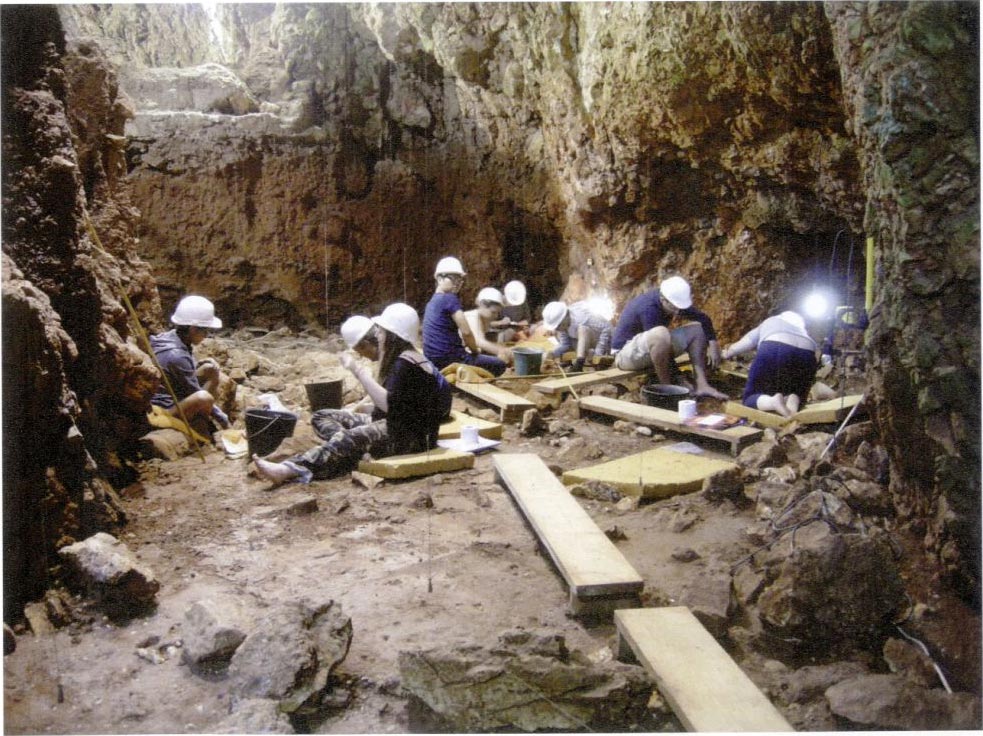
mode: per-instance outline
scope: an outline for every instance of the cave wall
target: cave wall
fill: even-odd
[[[925,547],[938,553],[949,572],[968,590],[978,589],[980,556],[980,408],[979,69],[978,5],[966,3],[830,3],[826,11],[832,23],[851,127],[859,143],[866,199],[865,228],[877,244],[877,292],[866,341],[871,392],[876,403],[879,428],[892,459],[891,488],[899,511],[925,533]]]
[[[158,379],[148,357],[125,339],[129,333],[117,291],[124,286],[146,314],[160,314],[148,266],[134,255],[128,220],[136,215],[127,201],[111,202],[113,180],[105,166],[121,174],[123,112],[115,103],[111,67],[77,55],[66,47],[59,19],[54,7],[4,6],[2,12],[3,93],[2,278],[4,613],[10,621],[24,601],[42,592],[51,580],[48,567],[56,549],[118,523],[123,516],[111,482],[123,483],[128,474],[123,458],[125,444],[141,432],[145,404]],[[84,233],[83,217],[87,211],[104,235],[103,250],[96,248]]]

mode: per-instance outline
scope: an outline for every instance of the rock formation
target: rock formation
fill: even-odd
[[[979,430],[978,95],[977,6],[958,3],[840,3],[411,4],[82,5],[4,9],[4,207],[5,307],[17,267],[38,297],[4,336],[5,358],[33,349],[52,370],[5,369],[4,382],[31,420],[43,412],[60,418],[5,443],[5,455],[25,466],[11,477],[35,506],[74,423],[100,470],[113,479],[126,474],[119,439],[132,437],[154,374],[131,337],[118,292],[126,288],[147,326],[160,325],[161,309],[191,289],[213,297],[226,323],[334,327],[350,312],[378,309],[396,297],[422,308],[431,290],[433,264],[446,253],[460,255],[471,272],[462,297],[469,301],[480,287],[521,277],[536,308],[554,297],[610,296],[619,304],[673,271],[687,275],[725,340],[733,338],[817,279],[834,281],[843,303],[860,305],[864,236],[875,238],[876,295],[865,346],[879,435],[890,455],[895,503],[969,593],[979,589]],[[87,212],[103,242],[97,247],[85,230]],[[31,390],[39,374],[58,390]]]

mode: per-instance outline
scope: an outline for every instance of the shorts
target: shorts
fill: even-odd
[[[646,337],[650,331],[646,331],[638,334],[629,340],[617,353],[615,359],[615,366],[620,369],[634,371],[648,370],[654,367],[651,358]],[[688,343],[689,324],[673,329],[670,333],[673,355],[677,356],[686,351]]]

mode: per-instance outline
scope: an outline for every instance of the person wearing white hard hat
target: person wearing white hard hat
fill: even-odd
[[[796,311],[785,311],[776,316],[769,317],[723,351],[722,358],[727,359],[757,349],[752,362],[742,400],[745,406],[773,412],[789,417],[796,413],[807,398],[818,367],[816,343],[806,330],[805,320]]]
[[[230,426],[229,418],[216,401],[220,386],[231,385],[234,405],[234,383],[220,372],[218,363],[210,358],[197,363],[193,354],[193,348],[202,342],[210,331],[222,327],[222,321],[216,316],[213,303],[203,296],[189,295],[181,299],[170,319],[175,329],[149,337],[149,341],[161,369],[164,373],[180,405],[176,404],[163,380],[151,399],[151,403],[175,417],[185,416],[195,430],[207,436],[211,435],[212,428],[209,419],[214,419],[223,429]]]
[[[292,480],[306,483],[313,479],[326,479],[354,470],[366,451],[376,458],[427,451],[436,446],[440,423],[449,415],[451,404],[451,387],[440,371],[414,347],[419,338],[420,319],[415,309],[404,303],[390,304],[373,322],[378,328],[379,352],[378,377],[373,377],[368,369],[347,353],[342,354],[340,361],[362,385],[375,404],[373,421],[352,426],[314,426],[324,443],[281,462],[271,462],[254,455],[253,459],[260,474],[276,484]]]
[[[657,289],[652,289],[630,300],[622,312],[614,332],[612,348],[616,353],[615,364],[619,369],[636,371],[654,369],[660,383],[667,384],[683,382],[674,358],[685,352],[689,354],[695,378],[695,395],[726,399],[726,395],[708,384],[706,368],[707,360],[714,369],[719,366],[721,355],[718,341],[712,322],[708,315],[693,306],[690,284],[679,276],[673,276],[663,280]],[[674,321],[683,323],[671,330]]]
[[[489,333],[497,334],[502,318],[502,307],[503,297],[501,292],[493,287],[485,287],[479,291],[475,300],[476,308],[463,312],[474,337],[479,349],[485,354],[495,356],[510,365],[512,359],[512,351],[508,348],[489,338]]]
[[[528,338],[528,329],[532,319],[531,311],[527,299],[526,286],[520,281],[514,280],[507,283],[503,290],[502,318],[499,323],[492,325],[498,328],[498,342],[505,343]]]
[[[468,323],[458,294],[462,286],[466,274],[460,261],[455,257],[443,257],[435,268],[436,291],[426,306],[423,322],[423,353],[441,370],[454,363],[462,363],[480,367],[498,377],[506,370],[507,364],[498,357],[482,354],[473,331]]]
[[[607,355],[611,344],[612,328],[611,322],[593,311],[589,302],[585,300],[568,305],[561,301],[550,302],[543,309],[543,326],[548,331],[554,332],[559,344],[550,354],[556,361],[566,352],[575,350],[576,356],[571,368],[574,372],[582,370],[589,353],[593,351],[595,355]]]

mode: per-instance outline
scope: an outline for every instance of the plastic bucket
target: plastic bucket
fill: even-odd
[[[250,458],[253,454],[261,456],[268,455],[278,448],[284,438],[292,436],[298,417],[293,412],[282,412],[263,409],[248,409],[245,413],[245,420],[248,446]]]
[[[540,373],[543,356],[543,350],[534,348],[517,347],[512,350],[514,365],[516,374],[521,376],[528,375],[534,375]]]
[[[327,408],[332,409],[341,409],[343,400],[343,378],[331,381],[305,384],[306,393],[312,412]]]
[[[646,404],[650,406],[676,411],[680,400],[690,398],[690,391],[686,387],[669,384],[649,384],[640,389]]]

